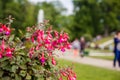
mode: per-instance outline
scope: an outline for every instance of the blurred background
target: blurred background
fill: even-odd
[[[26,27],[30,27],[38,24],[38,17],[39,11],[43,16],[41,17],[47,20],[50,20],[50,24],[52,24],[54,29],[58,30],[59,31],[64,31],[68,33],[70,37],[70,41],[73,42],[77,38],[79,43],[81,37],[84,37],[85,41],[85,49],[84,53],[85,57],[84,58],[82,57],[81,59],[79,52],[77,52],[77,56],[73,56],[72,51],[71,52],[72,49],[64,54],[64,55],[68,55],[63,59],[67,59],[76,62],[74,68],[77,74],[78,79],[76,80],[120,80],[120,68],[113,68],[113,61],[112,61],[114,57],[113,50],[114,47],[113,40],[116,30],[117,32],[120,28],[120,0],[0,0],[0,22],[5,23],[6,23],[6,16],[7,18],[10,14],[14,18],[14,22],[11,25],[11,27],[16,29],[12,32],[17,36],[21,37],[24,35]],[[60,61],[59,61],[61,64],[70,65],[74,62],[70,62],[64,60]],[[88,65],[83,65],[83,64],[87,64]],[[93,66],[97,66],[97,67],[93,67]],[[99,67],[103,67],[101,68],[97,68]]]
[[[120,0],[0,0],[0,22],[5,22],[5,20],[6,16],[11,15],[15,18],[14,21],[14,23],[12,23],[12,28],[13,26],[16,30],[13,32],[18,36],[22,35],[21,32],[21,30],[23,34],[25,32],[25,28],[29,26],[33,26],[33,25],[37,24],[38,13],[41,8],[44,12],[44,19],[50,20],[50,22],[53,26],[54,29],[59,30],[57,31],[63,30],[69,33],[71,41],[72,41],[76,38],[80,39],[81,36],[84,36],[90,47],[90,43],[92,47],[98,47],[98,45],[106,42],[111,40],[112,39],[115,32],[115,31],[119,30],[120,26],[120,4]],[[114,44],[112,42],[108,42],[107,47],[105,45],[104,48],[113,48],[109,46]],[[102,49],[103,47],[102,45],[102,47],[100,46]]]

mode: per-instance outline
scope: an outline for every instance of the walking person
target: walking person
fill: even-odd
[[[83,57],[84,57],[84,52],[86,43],[85,42],[85,38],[83,37],[81,37],[80,42],[80,56]]]
[[[116,36],[114,38],[114,55],[113,66],[116,67],[116,63],[118,60],[118,64],[120,68],[120,32],[119,30],[116,34]]]
[[[77,37],[72,43],[73,51],[74,56],[75,58],[78,54],[80,49],[80,44],[79,46],[80,43]]]

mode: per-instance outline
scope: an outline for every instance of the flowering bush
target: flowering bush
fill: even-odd
[[[17,38],[19,37],[14,37],[14,34],[11,34],[11,32],[10,25],[2,24],[1,22],[0,27],[0,79],[5,80],[63,80],[63,77],[66,77],[67,80],[76,80],[76,75],[72,70],[72,68],[68,67],[64,68],[60,68],[57,66],[57,62],[55,58],[56,57],[56,53],[53,52],[56,50],[61,50],[63,53],[66,49],[70,49],[70,43],[68,42],[69,38],[67,33],[63,32],[60,32],[60,33],[52,29],[48,23],[48,21],[45,21],[44,24],[41,24],[39,25],[45,28],[40,30],[38,26],[29,27],[26,29],[27,33],[25,35],[24,34],[22,39]]]

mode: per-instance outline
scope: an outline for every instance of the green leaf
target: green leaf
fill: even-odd
[[[23,35],[22,29],[21,31],[20,29],[18,30],[21,35]]]
[[[8,65],[10,63],[8,61],[4,61],[3,63],[2,61],[1,67],[4,67]]]
[[[18,68],[18,66],[17,65],[13,65],[12,68],[12,72],[14,72],[15,73]]]
[[[21,55],[25,55],[25,53],[23,52],[18,53]]]
[[[11,61],[10,63],[11,65],[15,64],[15,61]]]
[[[31,79],[31,76],[28,74],[27,73],[26,79],[29,80]]]
[[[31,62],[31,59],[30,58],[26,58],[27,63],[28,62]]]
[[[11,78],[9,77],[2,77],[2,79],[0,80],[11,80]]]
[[[1,57],[0,62],[6,61],[4,60],[8,60],[8,58],[6,57],[2,58]]]
[[[1,70],[0,71],[0,76],[1,78],[4,72]]]
[[[23,69],[27,69],[27,66],[24,64],[19,66],[21,67],[19,68]]]
[[[21,69],[20,74],[23,78],[24,77],[26,76],[26,71],[22,70]]]
[[[17,37],[14,39],[18,42],[22,42],[21,41],[19,37]]]
[[[22,80],[21,77],[16,74],[15,75],[15,80]]]
[[[11,35],[9,39],[9,42],[13,41],[14,37],[14,35]]]
[[[9,64],[5,65],[7,66],[2,67],[3,69],[11,72],[11,65]]]

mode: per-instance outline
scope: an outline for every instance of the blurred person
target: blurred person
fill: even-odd
[[[77,37],[72,43],[73,51],[74,56],[77,56],[79,52],[80,48],[80,44],[79,46],[80,43]]]
[[[117,32],[114,38],[114,55],[113,66],[116,67],[116,64],[117,60],[120,68],[120,31],[117,31]]]
[[[80,42],[80,56],[83,57],[84,56],[85,44],[86,46],[85,38],[83,37],[81,37]]]

